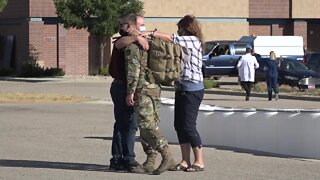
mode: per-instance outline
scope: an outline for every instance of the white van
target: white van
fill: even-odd
[[[298,60],[303,60],[304,52],[304,50],[303,37],[299,36],[244,36],[239,39],[239,41],[244,42],[250,43],[255,52],[255,53],[259,54],[263,57],[269,57],[270,50],[275,52],[277,57],[289,57],[295,58]]]

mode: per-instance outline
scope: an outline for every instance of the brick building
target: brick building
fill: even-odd
[[[176,33],[176,24],[179,19],[187,14],[194,14],[201,23],[204,35],[206,40],[236,40],[245,35],[296,35],[303,36],[306,47],[311,51],[320,51],[320,41],[318,41],[320,34],[320,15],[317,11],[320,4],[320,0],[243,0],[239,1],[233,0],[224,0],[223,2],[218,0],[178,0],[167,3],[167,0],[144,0],[145,8],[146,25],[149,30],[156,27],[160,31],[171,33]],[[64,69],[67,75],[86,75],[95,71],[99,65],[97,44],[94,38],[89,35],[85,30],[80,30],[72,29],[66,30],[63,26],[59,24],[59,20],[56,15],[53,0],[8,0],[8,4],[4,11],[0,13],[0,35],[5,36],[14,35],[15,39],[14,55],[13,58],[15,68],[18,69],[21,65],[28,57],[30,48],[33,48],[39,55],[39,64],[48,67],[59,67]],[[106,55],[105,62],[107,63],[110,56],[111,42],[106,47]]]
[[[254,0],[250,0],[249,7],[249,16],[248,20],[249,24],[249,33],[257,35],[273,35],[277,36],[282,35],[293,35],[302,36],[304,39],[304,43],[309,51],[320,51],[320,14],[316,12],[319,6],[320,8],[320,1],[316,0]]]
[[[3,36],[15,35],[14,60],[15,68],[18,70],[23,62],[28,59],[30,48],[33,52],[38,54],[39,64],[45,67],[59,67],[65,70],[66,74],[77,75],[88,75],[90,68],[93,72],[98,66],[96,43],[95,39],[85,30],[81,30],[71,29],[67,30],[60,24],[55,11],[53,0],[8,0],[8,3],[3,12],[0,13],[0,35]]]

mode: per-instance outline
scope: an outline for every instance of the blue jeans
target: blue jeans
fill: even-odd
[[[268,99],[271,100],[272,98],[272,90],[276,93],[278,93],[279,90],[277,77],[268,77],[267,80],[268,96]]]
[[[129,163],[135,162],[135,155],[134,151],[135,137],[137,129],[137,123],[135,119],[133,114],[134,112],[132,107],[127,106],[125,100],[127,93],[126,83],[119,82],[114,80],[111,85],[110,92],[111,96],[114,106],[114,115],[115,119],[113,135],[112,144],[112,157],[111,161],[118,163],[123,161]]]

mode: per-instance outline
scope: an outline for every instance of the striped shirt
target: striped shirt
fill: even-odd
[[[184,81],[190,81],[196,83],[202,82],[203,80],[202,67],[202,49],[200,40],[197,37],[193,36],[180,36],[174,35],[173,34],[174,38],[173,42],[189,49],[191,54],[190,55],[191,58],[187,60],[183,60],[184,62],[182,68],[182,73],[181,80]]]

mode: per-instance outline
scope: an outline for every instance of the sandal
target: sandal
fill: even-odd
[[[194,164],[189,167],[190,168],[185,169],[185,172],[197,172],[204,171],[204,167],[201,167],[197,165]]]
[[[185,171],[189,168],[187,167],[186,167],[179,163],[179,164],[176,165],[169,168],[169,171]]]

